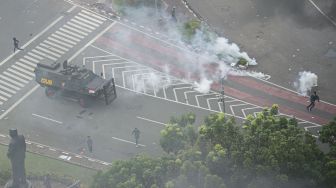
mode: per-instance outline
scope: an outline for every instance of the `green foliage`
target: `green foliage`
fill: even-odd
[[[8,180],[9,180],[11,176],[11,172],[7,169],[7,170],[0,169],[0,185],[5,185]]]
[[[237,65],[246,66],[247,66],[248,62],[245,58],[241,57],[240,57],[237,63]]]
[[[168,154],[172,152],[172,153],[177,154],[177,152],[185,147],[186,140],[186,136],[185,136],[181,127],[175,124],[170,124],[166,125],[165,129],[161,130],[160,135],[161,133],[160,144],[164,151],[168,153]]]
[[[278,104],[273,104],[270,110],[270,114],[273,115],[277,115],[279,111],[279,107]]]
[[[189,41],[193,38],[196,33],[197,30],[200,30],[201,26],[201,22],[198,20],[195,19],[191,20],[185,23],[184,24],[182,28],[182,34],[185,38],[188,42]]]
[[[195,114],[190,112],[191,113],[184,114],[179,117],[171,117],[170,121],[168,122],[171,124],[176,124],[180,126],[181,127],[186,127],[188,125],[193,125],[195,122],[196,118]]]
[[[195,117],[187,119],[188,115],[184,115],[179,118],[172,118],[170,123],[161,132],[160,144],[165,152],[176,154],[155,159],[139,156],[128,161],[119,161],[112,164],[112,168],[106,173],[101,172],[96,175],[93,188],[115,187],[120,188],[126,187],[151,188],[157,187],[172,188],[212,188],[237,187],[260,188],[295,187],[317,187],[336,188],[336,161],[332,149],[327,156],[321,152],[316,143],[316,139],[309,133],[300,128],[295,117],[288,119],[284,117],[275,116],[278,106],[274,104],[271,109],[265,109],[255,117],[250,114],[242,124],[243,128],[239,128],[233,118],[229,118],[222,113],[212,114],[205,118],[204,124],[199,127],[198,134],[190,124],[194,123]],[[322,129],[320,140],[334,147],[335,120]]]
[[[127,161],[117,161],[113,163],[109,171],[104,173],[100,172],[94,177],[94,181],[91,187],[94,188],[111,188],[109,187],[123,188],[136,187],[134,188],[159,187],[163,187],[165,181],[166,182],[168,177],[172,178],[176,176],[179,172],[180,164],[176,162],[174,158],[165,158],[155,159],[149,158],[145,156],[140,155]]]
[[[336,117],[328,124],[323,126],[321,132],[320,130],[320,135],[319,139],[324,143],[328,143],[330,148],[332,148],[336,147]],[[336,155],[334,155],[335,156],[336,158]]]

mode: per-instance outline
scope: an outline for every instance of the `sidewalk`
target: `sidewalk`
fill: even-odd
[[[111,165],[111,163],[105,162],[100,160],[94,159],[84,155],[68,152],[60,149],[34,142],[27,140],[26,139],[27,148],[27,152],[28,152],[44,156],[69,163],[80,166],[96,170],[103,170],[107,168]],[[8,146],[10,139],[8,135],[6,135],[0,134],[0,144]]]

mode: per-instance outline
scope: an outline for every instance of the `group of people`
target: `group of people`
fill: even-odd
[[[135,143],[136,147],[140,147],[139,146],[140,130],[137,128],[135,128],[132,132],[133,137],[134,135]],[[87,137],[86,141],[88,150],[91,154],[93,151],[93,141],[91,137],[92,136],[87,136]]]

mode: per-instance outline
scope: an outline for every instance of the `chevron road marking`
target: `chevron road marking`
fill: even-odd
[[[192,91],[188,91],[184,92],[184,96],[186,100],[186,103],[189,104],[189,101],[187,95],[190,93],[197,93],[197,91],[193,90]]]
[[[254,106],[256,107],[246,108],[242,109],[242,114],[243,112],[244,117],[248,117],[247,116],[245,112],[247,110],[257,109],[261,107]]]
[[[178,99],[177,95],[176,90],[185,89],[192,89],[192,86],[188,86],[186,87],[182,87],[178,88],[174,87],[173,89],[174,97],[175,95],[175,100],[179,101],[178,100]]]
[[[234,116],[235,114],[235,113],[233,109],[233,107],[241,106],[250,105],[248,104],[236,104],[234,105],[229,105],[231,111]]]

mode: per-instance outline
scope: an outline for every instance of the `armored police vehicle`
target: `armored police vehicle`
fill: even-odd
[[[65,61],[62,66],[57,62],[49,64],[42,63],[38,63],[35,69],[35,78],[38,83],[43,87],[45,87],[45,94],[49,97],[53,96],[57,93],[70,98],[78,100],[80,105],[83,107],[87,107],[92,100],[98,100],[100,99],[104,101],[106,105],[110,104],[117,97],[114,80],[113,78],[107,80],[97,75],[84,67],[79,67],[75,65],[68,65],[67,61]]]

